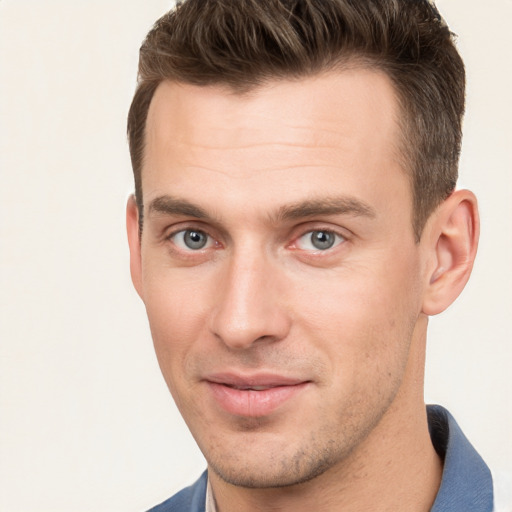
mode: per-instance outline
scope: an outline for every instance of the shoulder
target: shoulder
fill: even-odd
[[[190,486],[185,488],[170,498],[158,505],[150,509],[148,512],[204,512],[205,510],[207,478],[207,472],[205,471],[197,481]]]
[[[492,471],[494,494],[494,507],[493,512],[512,512],[512,472],[504,473],[496,472]]]

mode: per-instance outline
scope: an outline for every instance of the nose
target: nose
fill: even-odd
[[[274,342],[284,339],[289,333],[291,322],[290,315],[284,302],[281,283],[283,279],[282,273],[276,264],[259,255],[245,255],[240,254],[227,264],[221,277],[215,296],[216,303],[212,313],[210,330],[213,334],[231,349],[246,349],[252,347],[255,343],[268,342]]]

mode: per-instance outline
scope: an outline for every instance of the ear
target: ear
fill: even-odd
[[[477,250],[479,235],[479,219],[477,201],[473,193],[467,190],[459,190],[452,193],[437,209],[428,225],[427,242],[429,246],[430,256],[427,277],[428,281],[423,304],[423,313],[430,315],[438,314],[450,306],[463,290],[470,276]]]
[[[126,211],[126,222],[128,239],[130,254],[130,269],[132,281],[137,292],[142,299],[142,273],[141,250],[141,243],[139,229],[139,214],[138,209],[134,195],[131,195],[128,200]]]

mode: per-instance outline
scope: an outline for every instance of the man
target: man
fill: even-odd
[[[476,200],[472,192],[455,189],[464,105],[464,68],[447,27],[432,4],[425,0],[188,0],[158,21],[141,48],[138,87],[130,110],[128,128],[136,191],[126,207],[133,282],[146,307],[160,368],[177,405],[207,461],[209,470],[196,483],[153,510],[258,511],[492,511],[495,498],[491,472],[445,409],[423,405],[423,377],[428,316],[442,312],[456,299],[468,280],[477,249],[479,224]]]

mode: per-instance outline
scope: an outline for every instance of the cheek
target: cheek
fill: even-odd
[[[192,350],[202,335],[201,331],[205,324],[204,316],[205,306],[197,284],[189,281],[183,282],[169,274],[160,273],[158,278],[146,278],[145,283],[145,303],[154,345],[158,361],[165,379],[172,393],[175,387],[175,383],[182,378],[183,370],[187,356]]]
[[[333,419],[334,425],[344,425],[343,435],[357,437],[359,431],[365,431],[373,425],[394,400],[404,379],[409,361],[409,351],[414,329],[414,314],[405,320],[403,316],[403,305],[392,296],[380,294],[374,286],[371,294],[360,288],[344,290],[350,293],[350,298],[338,293],[338,301],[334,302],[331,295],[328,301],[316,301],[313,311],[303,317],[303,327],[305,334],[329,369],[323,376],[322,387],[323,400],[319,404],[322,408],[318,415]]]
[[[356,372],[360,375],[367,373],[370,379],[372,374],[399,373],[406,362],[413,331],[420,309],[420,304],[418,288],[414,283],[418,278],[414,261],[385,262],[383,259],[378,265],[346,268],[334,275],[305,287],[296,310],[300,311],[300,324],[307,333],[308,338],[314,340],[320,350],[327,352],[332,366],[343,368],[347,379],[355,379]]]

